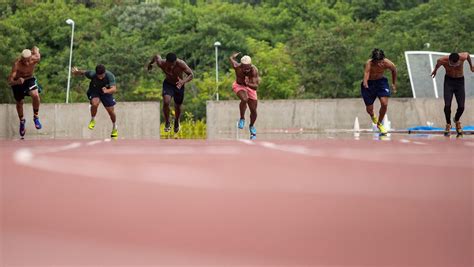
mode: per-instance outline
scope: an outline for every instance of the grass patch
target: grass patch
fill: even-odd
[[[206,128],[206,122],[203,120],[194,120],[192,113],[188,112],[184,112],[184,116],[180,123],[180,130],[176,135],[173,130],[174,120],[174,111],[172,114],[173,119],[170,120],[171,124],[171,131],[167,132],[164,131],[165,125],[164,123],[161,123],[160,128],[160,138],[163,139],[207,139]]]

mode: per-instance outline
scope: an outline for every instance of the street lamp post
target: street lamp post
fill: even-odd
[[[217,41],[214,44],[215,48],[215,52],[216,68],[216,100],[219,101],[219,95],[218,86],[219,88],[218,81],[219,81],[218,78],[218,47],[221,46],[221,43]]]
[[[72,26],[71,39],[70,47],[69,66],[68,77],[67,86],[66,99],[66,103],[70,102],[69,101],[70,82],[71,76],[71,72],[72,56],[73,44],[74,30],[75,24],[73,20],[72,19],[68,19],[67,18],[66,23]]]

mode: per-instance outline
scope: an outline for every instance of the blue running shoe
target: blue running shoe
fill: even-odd
[[[22,137],[24,136],[26,131],[25,127],[26,121],[27,120],[24,119],[20,120],[19,131],[20,136]]]
[[[238,123],[238,127],[239,129],[243,129],[245,124],[245,119],[240,119]]]
[[[255,127],[254,126],[250,126],[249,129],[251,134],[256,135],[257,131]]]
[[[256,135],[257,131],[255,127],[254,126],[250,126],[249,128],[250,132],[250,138],[251,140],[255,140],[256,139]]]
[[[36,129],[40,129],[42,128],[42,124],[40,122],[39,117],[34,117],[34,121]]]

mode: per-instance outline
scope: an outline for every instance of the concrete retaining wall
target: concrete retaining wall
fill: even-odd
[[[353,129],[355,116],[359,118],[361,128],[370,128],[371,124],[361,99],[321,99],[317,100],[277,100],[259,101],[258,112],[258,118],[256,124],[259,133],[271,132],[283,129],[301,129],[316,131],[322,131],[330,129]],[[111,123],[106,111],[101,105],[98,112],[96,128],[91,131],[87,127],[90,118],[89,107],[88,103],[66,104],[41,104],[40,114],[44,129],[36,130],[33,123],[31,103],[26,103],[24,107],[25,117],[27,121],[27,138],[83,138],[90,139],[110,137]],[[120,138],[159,138],[160,112],[160,106],[158,102],[119,102],[116,106],[117,121]],[[435,126],[444,127],[445,122],[443,110],[444,104],[443,99],[409,99],[397,98],[390,99],[388,113],[392,128],[401,129],[418,125],[426,125],[427,121],[433,122]],[[238,101],[208,101],[207,106],[207,131],[208,139],[229,138],[236,136],[236,123],[239,116]],[[14,104],[0,104],[0,138],[11,138],[18,137],[18,118]],[[467,98],[466,107],[462,120],[464,125],[474,125],[474,98]],[[457,107],[453,99],[452,117]],[[249,121],[249,110],[246,114],[247,126]],[[377,101],[374,108],[378,111],[379,106]]]
[[[90,118],[89,103],[61,104],[42,104],[40,107],[40,117],[44,128],[38,131],[34,128],[32,107],[30,103],[24,103],[24,110],[27,126],[25,138],[50,138],[93,139],[110,137],[112,126],[108,113],[102,105],[99,106],[98,113],[96,119],[96,126],[94,130],[90,130],[87,128]],[[118,102],[115,108],[119,133],[119,138],[159,138],[160,134],[160,104],[157,102]],[[19,136],[18,129],[19,122],[16,110],[15,104],[0,104],[0,138],[14,138]]]
[[[258,101],[258,118],[256,124],[258,131],[262,133],[283,129],[305,129],[320,131],[331,129],[353,129],[354,121],[358,116],[361,128],[371,128],[371,123],[366,111],[362,99],[320,99],[316,100],[278,100]],[[443,110],[445,102],[441,99],[415,98],[393,98],[389,100],[388,115],[392,128],[401,129],[421,125],[426,125],[428,121],[433,122],[435,126],[444,127],[445,123]],[[236,135],[236,123],[239,117],[239,101],[208,101],[207,106],[207,133],[208,139],[228,138]],[[474,98],[467,98],[466,103],[466,108],[461,121],[466,125],[474,125]],[[452,115],[453,117],[457,106],[453,99]],[[375,104],[375,110],[378,114],[379,106],[378,99]],[[246,114],[247,129],[249,119],[249,110]]]

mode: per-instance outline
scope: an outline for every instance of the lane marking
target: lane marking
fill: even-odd
[[[393,163],[387,156],[395,157],[400,155],[401,151],[393,151],[389,152],[384,150],[380,150],[364,149],[364,155],[361,156],[361,153],[355,153],[354,149],[344,148],[336,148],[331,150],[317,149],[296,145],[280,145],[270,142],[262,141],[251,144],[257,144],[268,149],[284,152],[308,156],[345,160],[382,163]],[[453,161],[433,162],[429,161],[425,162],[413,162],[407,158],[407,160],[399,159],[400,163],[417,166],[423,165],[426,166],[454,166],[465,167],[464,163],[460,161]],[[424,155],[436,153],[435,151],[426,149],[422,152],[418,151],[404,151],[401,153],[408,155],[417,155],[424,156]],[[412,144],[421,145],[427,145],[426,143],[415,141]]]
[[[91,146],[102,142],[102,140],[96,140],[94,141],[89,142],[85,145],[90,146]]]
[[[34,159],[32,158],[36,158],[35,155],[51,153],[55,153],[57,152],[71,150],[77,148],[81,146],[81,144],[77,142],[75,142],[70,144],[62,146],[55,148],[38,148],[34,149],[26,148],[21,148],[14,152],[13,157],[15,161],[16,162],[22,164],[27,165]],[[34,150],[38,150],[35,153]]]
[[[13,153],[13,157],[14,161],[20,164],[26,165],[30,165],[30,164],[34,158],[36,160],[39,155],[43,154],[54,153],[71,150],[81,147],[81,143],[77,142],[74,142],[69,144],[57,147],[45,147],[25,148],[21,148],[17,150]]]
[[[250,140],[244,139],[237,139],[238,141],[244,143],[248,145],[255,145],[255,142]]]
[[[278,145],[274,143],[268,142],[260,142],[259,144],[264,147],[267,148],[280,151],[293,153],[311,156],[316,156],[314,150],[312,151],[306,147],[297,145],[298,146],[292,145]],[[317,153],[318,156],[321,153]]]
[[[349,178],[338,177],[334,179],[324,178],[316,178],[306,173],[302,173],[301,178],[296,180],[290,176],[281,174],[269,179],[256,180],[250,179],[240,179],[235,173],[230,175],[231,179],[222,179],[222,174],[211,168],[191,166],[185,166],[177,162],[141,162],[132,168],[125,164],[116,164],[112,161],[100,161],[83,158],[56,157],[48,155],[34,157],[34,161],[27,161],[27,165],[40,170],[62,174],[62,178],[67,179],[73,176],[84,178],[133,182],[134,183],[141,182],[190,188],[240,191],[287,192],[317,194],[322,193],[370,196],[423,198],[444,195],[446,191],[437,187],[435,191],[421,192],[415,187],[408,187],[413,183],[405,179],[400,185],[395,178],[385,182],[370,176],[363,178],[358,178],[348,185],[347,182]],[[401,192],[393,189],[392,185],[401,186],[407,189]],[[33,156],[27,153],[22,156],[27,158]]]
[[[426,143],[415,141],[414,140],[413,144],[422,145],[426,145]]]
[[[114,147],[112,152],[107,150],[91,151],[91,154],[120,155],[187,155],[191,156],[208,154],[206,155],[238,155],[242,153],[242,149],[237,146],[209,146],[203,147],[181,146],[174,146],[170,147],[163,147],[159,149],[151,148],[141,148],[139,149],[127,147]],[[71,150],[81,147],[83,145],[77,142],[54,148],[39,147],[33,148],[20,148],[13,153],[13,160],[19,164],[35,166],[37,164],[28,164],[34,160],[36,162],[41,158],[46,159],[45,155],[47,154]],[[102,140],[96,140],[85,143],[85,146],[91,146],[99,144],[103,142]],[[251,146],[255,144],[250,141]]]
[[[81,143],[77,142],[73,142],[73,143],[66,145],[58,147],[48,148],[43,148],[31,149],[33,150],[37,150],[39,151],[34,154],[54,153],[58,152],[63,151],[71,150],[77,148],[81,146]]]
[[[389,195],[415,197],[425,197],[415,188],[406,192],[401,193],[378,183],[368,186],[367,181],[377,182],[369,176],[368,180],[360,180],[356,183],[349,186],[343,183],[347,180],[341,179],[331,182],[327,179],[314,179],[303,172],[304,179],[296,181],[282,174],[278,174],[270,182],[249,180],[233,179],[230,185],[228,179],[222,179],[222,173],[217,172],[207,164],[203,166],[184,166],[177,162],[163,162],[158,159],[140,162],[132,167],[127,164],[116,164],[112,161],[94,160],[94,156],[69,158],[59,155],[49,155],[50,152],[70,150],[81,147],[81,143],[72,143],[56,148],[50,149],[46,152],[38,149],[38,153],[32,153],[37,150],[25,148],[19,149],[14,153],[15,161],[33,168],[62,174],[66,178],[74,175],[99,179],[149,182],[154,183],[195,188],[246,190],[280,192],[333,193],[371,195]],[[395,151],[377,150],[370,148],[334,148],[328,147],[324,148],[267,142],[257,142],[246,140],[240,142],[272,150],[312,156],[371,162],[390,162],[384,155],[429,155],[439,152],[431,146],[421,152],[408,149],[395,149]],[[149,155],[153,153],[159,154],[168,153],[190,153],[189,156],[222,153],[236,154],[242,158],[242,149],[238,146],[174,146],[159,148],[149,146],[143,147],[135,147],[132,143],[132,147],[114,147],[109,149],[93,151],[96,153],[103,153],[110,155],[123,153]],[[401,163],[420,166],[427,164],[418,162],[412,163],[408,160],[401,160]],[[448,162],[441,164],[434,162],[430,165],[455,167]],[[100,142],[91,141],[84,145],[92,143],[99,144]],[[437,190],[433,195],[439,194]]]

